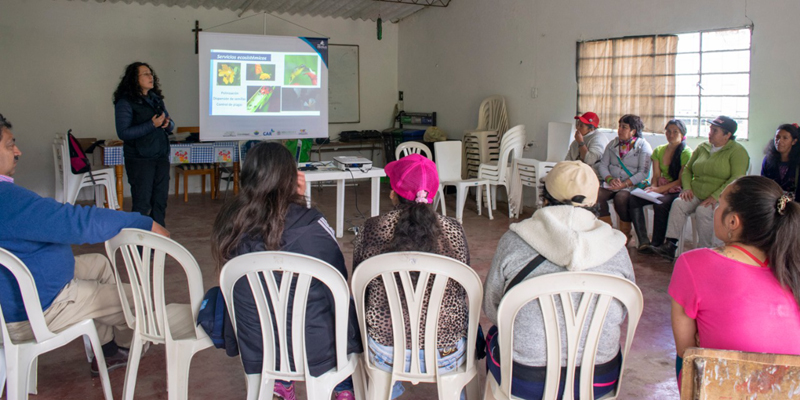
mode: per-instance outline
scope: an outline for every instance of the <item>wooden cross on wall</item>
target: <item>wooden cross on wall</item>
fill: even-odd
[[[199,26],[199,22],[197,19],[195,22],[195,28],[191,31],[195,33],[195,54],[198,54],[199,46],[198,48],[199,38],[199,34],[202,30]]]

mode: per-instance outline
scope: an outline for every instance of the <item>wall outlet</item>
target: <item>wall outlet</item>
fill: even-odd
[[[523,150],[528,150],[532,149],[537,148],[539,147],[537,142],[535,141],[537,140],[529,140],[525,145]]]
[[[534,99],[538,98],[538,88],[534,87],[531,87],[531,90],[530,95],[532,99]]]

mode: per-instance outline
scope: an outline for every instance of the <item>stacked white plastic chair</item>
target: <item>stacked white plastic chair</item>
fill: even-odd
[[[130,350],[123,391],[123,399],[133,399],[140,358],[146,343],[166,344],[168,399],[188,399],[188,378],[191,359],[195,353],[213,345],[210,339],[202,328],[197,325],[196,320],[204,294],[202,273],[195,259],[183,246],[168,238],[151,232],[138,229],[123,229],[119,234],[105,243],[106,251],[113,267],[117,282],[120,283],[120,266],[117,262],[117,252],[121,254],[126,273],[129,278],[134,303],[132,308],[128,301],[124,285],[118,285],[126,321],[134,333]],[[165,260],[167,255],[176,261],[186,275],[189,297],[189,304],[165,303]]]
[[[367,286],[373,279],[381,277],[388,297],[393,333],[393,368],[390,373],[373,365],[365,348],[363,363],[369,377],[367,400],[390,399],[392,388],[395,381],[408,381],[415,385],[421,382],[437,383],[438,399],[457,400],[467,384],[467,400],[475,400],[479,397],[480,387],[474,350],[483,296],[483,288],[480,278],[472,268],[456,260],[435,254],[416,252],[399,252],[379,255],[366,260],[355,269],[351,281],[363,344],[367,342],[366,310],[365,297]],[[452,371],[439,374],[437,366],[437,330],[441,304],[448,279],[452,279],[464,288],[468,297],[468,321],[467,340],[464,363]],[[401,304],[407,304],[411,343],[406,342],[405,324]],[[423,301],[428,282],[432,282],[432,289],[427,305]],[[421,325],[425,327],[425,349],[421,349],[422,338],[419,334]],[[407,350],[411,354],[409,366],[395,360],[405,360]],[[428,307],[425,321],[420,319],[422,307]],[[419,274],[414,286],[411,274],[415,272]],[[418,356],[422,351],[424,355],[424,365]],[[406,302],[401,301],[401,292]]]
[[[461,143],[456,141],[443,141],[434,143],[435,152],[439,161],[436,165],[439,176],[440,184],[439,192],[443,194],[443,188],[450,186],[455,186],[457,202],[456,207],[456,218],[461,224],[463,220],[463,211],[468,193],[469,187],[476,187],[476,200],[478,208],[478,215],[481,215],[482,205],[482,199],[481,190],[485,189],[487,196],[487,208],[490,219],[493,219],[491,205],[490,180],[486,179],[461,179],[461,165],[462,155]],[[442,203],[443,211],[445,207],[445,196],[439,196]]]
[[[0,342],[0,395],[3,391],[3,385],[7,382],[6,399],[28,399],[28,393],[37,394],[37,368],[39,355],[59,348],[82,336],[89,339],[98,365],[104,397],[108,400],[113,399],[104,357],[94,321],[89,319],[77,323],[57,333],[52,332],[47,326],[33,277],[28,269],[21,260],[7,250],[0,248],[0,264],[10,271],[17,281],[28,318],[34,336],[33,340],[22,342],[12,342],[8,332],[1,306],[0,310],[0,329],[2,342]]]
[[[513,216],[518,219],[523,209],[523,187],[530,187],[534,189],[538,196],[538,189],[540,184],[537,179],[537,167],[539,162],[535,159],[523,158],[517,158],[514,162],[514,166],[511,178],[510,178],[513,183],[509,192],[509,205],[512,209]],[[537,204],[539,203],[537,197]]]
[[[490,180],[491,190],[491,208],[496,211],[497,187],[501,185],[505,187],[507,197],[509,200],[509,218],[512,218],[512,207],[509,194],[513,185],[519,184],[510,179],[513,168],[514,160],[522,156],[523,147],[527,138],[524,125],[517,125],[507,131],[502,137],[500,149],[500,156],[497,163],[486,163],[479,166],[478,179]]]
[[[643,297],[638,287],[628,280],[612,275],[587,272],[565,272],[545,275],[525,280],[510,290],[503,296],[498,309],[498,345],[500,353],[501,383],[497,383],[492,374],[488,374],[484,398],[503,400],[518,398],[511,395],[511,384],[513,373],[514,320],[521,309],[531,301],[538,301],[542,311],[547,349],[547,369],[543,399],[556,399],[560,385],[562,348],[566,346],[566,374],[562,399],[574,399],[575,378],[580,382],[580,399],[593,399],[593,367],[583,367],[577,377],[576,366],[595,366],[596,351],[602,332],[603,323],[611,303],[615,299],[621,302],[626,309],[628,316],[625,344],[622,348],[622,362],[616,389],[601,399],[616,399],[620,389],[624,367],[643,308]],[[560,332],[558,320],[562,314],[565,322],[565,332]],[[580,354],[579,349],[583,340],[585,350]],[[579,301],[572,297],[576,294],[581,295]],[[555,305],[560,303],[561,313]],[[562,334],[566,341],[562,343]]]
[[[272,399],[275,379],[291,381],[305,381],[308,399],[329,399],[335,386],[352,374],[356,399],[362,399],[365,391],[359,363],[359,354],[347,354],[348,340],[349,290],[346,280],[333,266],[318,259],[300,254],[276,251],[251,253],[236,257],[225,264],[220,275],[220,285],[234,329],[238,331],[235,314],[234,285],[241,279],[245,279],[253,294],[260,322],[263,341],[263,358],[261,374],[247,374],[247,399]],[[309,372],[305,340],[306,303],[312,278],[318,280],[330,290],[335,317],[336,368],[314,378]],[[289,319],[291,323],[291,347],[286,345],[289,341]],[[294,295],[290,296],[292,281],[295,281]],[[274,336],[273,326],[277,327],[277,337]],[[294,369],[290,364],[290,355],[294,362]],[[281,360],[276,363],[276,352]],[[270,312],[270,305],[274,313]]]
[[[113,168],[105,168],[91,171],[91,176],[89,173],[73,174],[71,169],[68,143],[65,137],[57,134],[53,144],[53,150],[55,177],[55,199],[60,202],[74,204],[82,188],[90,187],[95,189],[95,202],[98,207],[103,207],[103,189],[107,198],[109,208],[118,210],[115,173]]]
[[[499,146],[503,133],[507,131],[510,125],[504,96],[494,95],[483,100],[479,109],[478,125],[475,129],[466,131],[463,138],[465,159],[461,175],[472,178],[477,176],[480,164],[494,162],[499,158]]]

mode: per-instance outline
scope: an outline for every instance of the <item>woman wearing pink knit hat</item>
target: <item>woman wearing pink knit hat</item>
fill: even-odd
[[[403,251],[417,251],[433,253],[453,258],[469,265],[469,253],[465,234],[461,225],[453,218],[436,214],[431,205],[440,185],[435,163],[419,154],[413,154],[386,165],[385,169],[392,189],[390,196],[395,209],[387,213],[368,219],[360,229],[354,241],[353,269],[357,268],[361,262],[371,257],[385,253]],[[452,280],[447,283],[438,322],[437,345],[440,355],[438,366],[442,373],[456,368],[464,362],[466,351],[467,314],[466,293],[462,287]],[[388,300],[382,280],[378,278],[372,281],[367,288],[366,314],[369,354],[375,365],[382,366],[391,372],[393,360],[393,337]],[[392,398],[400,396],[404,389],[398,381],[393,389]],[[425,318],[428,309],[423,309],[421,318]],[[425,295],[430,294],[431,286],[430,282]]]

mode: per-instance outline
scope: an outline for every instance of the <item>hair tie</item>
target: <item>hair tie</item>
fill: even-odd
[[[791,200],[792,199],[788,196],[784,194],[778,199],[777,204],[777,211],[779,215],[784,215],[786,206]]]
[[[799,127],[798,123],[794,123],[791,125],[797,129],[800,129],[800,125]]]
[[[415,200],[416,203],[428,203],[428,199],[427,198],[428,192],[425,190],[421,190],[417,192]]]

